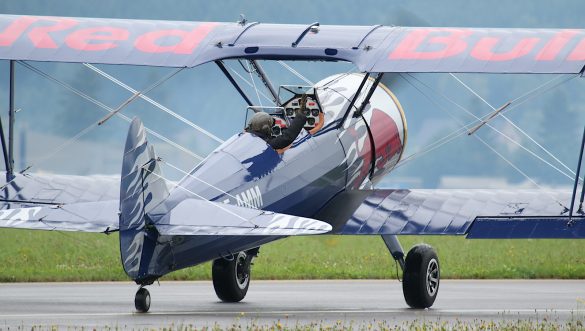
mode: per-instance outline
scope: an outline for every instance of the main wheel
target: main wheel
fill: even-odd
[[[246,295],[249,287],[250,279],[251,262],[252,256],[247,254],[246,252],[240,252],[230,260],[223,258],[214,260],[212,268],[212,276],[214,289],[219,299],[225,302],[240,302]]]
[[[405,261],[405,265],[403,275],[403,293],[407,304],[413,308],[427,308],[432,306],[436,298],[439,289],[440,273],[439,261],[436,252],[431,246],[424,244],[420,244],[413,247],[408,253]]]
[[[137,311],[143,313],[148,312],[149,308],[150,308],[151,298],[149,292],[146,288],[142,287],[140,288],[139,288],[135,296],[135,307]]]

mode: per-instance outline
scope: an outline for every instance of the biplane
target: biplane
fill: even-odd
[[[375,185],[399,164],[407,143],[406,115],[384,78],[396,73],[518,73],[582,75],[585,64],[585,30],[541,29],[433,28],[374,26],[346,26],[262,24],[243,20],[233,23],[159,21],[0,15],[0,59],[10,61],[10,96],[8,138],[0,127],[6,174],[2,189],[0,227],[46,230],[106,233],[118,232],[122,265],[128,276],[140,286],[134,299],[137,312],[148,312],[152,300],[146,287],[166,274],[211,260],[214,291],[222,301],[237,302],[245,298],[250,284],[251,264],[262,245],[288,236],[324,234],[380,236],[403,273],[403,292],[407,304],[414,308],[432,307],[441,284],[439,259],[433,248],[424,244],[416,245],[405,255],[398,239],[398,235],[458,235],[470,238],[581,238],[585,235],[583,211],[574,212],[581,159],[575,175],[573,191],[545,190],[479,190],[375,189]],[[165,160],[157,156],[146,135],[150,132],[137,117],[132,120],[127,136],[120,178],[92,176],[45,175],[14,171],[14,96],[14,63],[30,67],[35,61],[191,68],[214,62],[253,112],[265,111],[274,117],[273,135],[281,134],[299,110],[309,117],[305,129],[289,147],[277,151],[251,132],[236,132],[177,182],[169,181],[160,170]],[[341,61],[354,63],[359,72],[336,74],[310,86],[280,86],[277,90],[260,65],[260,61]],[[226,60],[247,63],[273,98],[274,107],[262,107],[252,101],[225,66]],[[469,135],[506,111],[509,104],[478,120]],[[149,91],[137,91],[117,109],[108,108],[109,116],[122,115],[123,108]]]

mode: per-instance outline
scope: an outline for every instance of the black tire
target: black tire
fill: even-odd
[[[431,246],[424,244],[418,244],[411,249],[408,253],[405,262],[405,266],[403,274],[403,293],[407,304],[412,308],[424,309],[432,306],[438,293],[440,280],[440,269],[438,257],[435,251]]]
[[[135,296],[135,307],[138,312],[143,313],[144,313],[148,312],[151,303],[151,299],[149,291],[145,288],[139,288]]]
[[[249,255],[245,252],[240,252],[233,257],[234,258],[228,260],[223,258],[214,260],[212,268],[212,276],[214,289],[218,298],[225,302],[240,302],[246,295],[250,284],[251,264],[252,255]]]

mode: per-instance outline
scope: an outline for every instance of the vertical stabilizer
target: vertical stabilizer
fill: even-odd
[[[120,194],[120,218],[119,222],[120,234],[120,247],[122,262],[125,271],[133,280],[142,281],[148,274],[148,264],[156,243],[156,239],[158,235],[153,227],[149,227],[147,213],[169,196],[169,192],[163,178],[152,146],[148,146],[145,129],[140,119],[134,118],[129,129],[126,141],[121,175]]]

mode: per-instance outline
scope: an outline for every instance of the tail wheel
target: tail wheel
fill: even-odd
[[[143,287],[139,288],[135,296],[135,307],[137,311],[141,313],[145,313],[149,310],[151,302],[151,299],[149,291],[146,288]]]
[[[431,246],[424,244],[420,244],[413,247],[408,253],[405,261],[405,265],[403,275],[403,293],[407,304],[413,308],[427,308],[432,306],[436,298],[439,289],[440,277],[440,267],[438,257],[435,251]]]
[[[251,264],[251,260],[253,256],[249,255],[245,252],[240,252],[231,259],[225,259],[225,258],[214,260],[212,268],[212,276],[214,289],[219,299],[225,302],[240,302],[246,295],[250,284]]]

